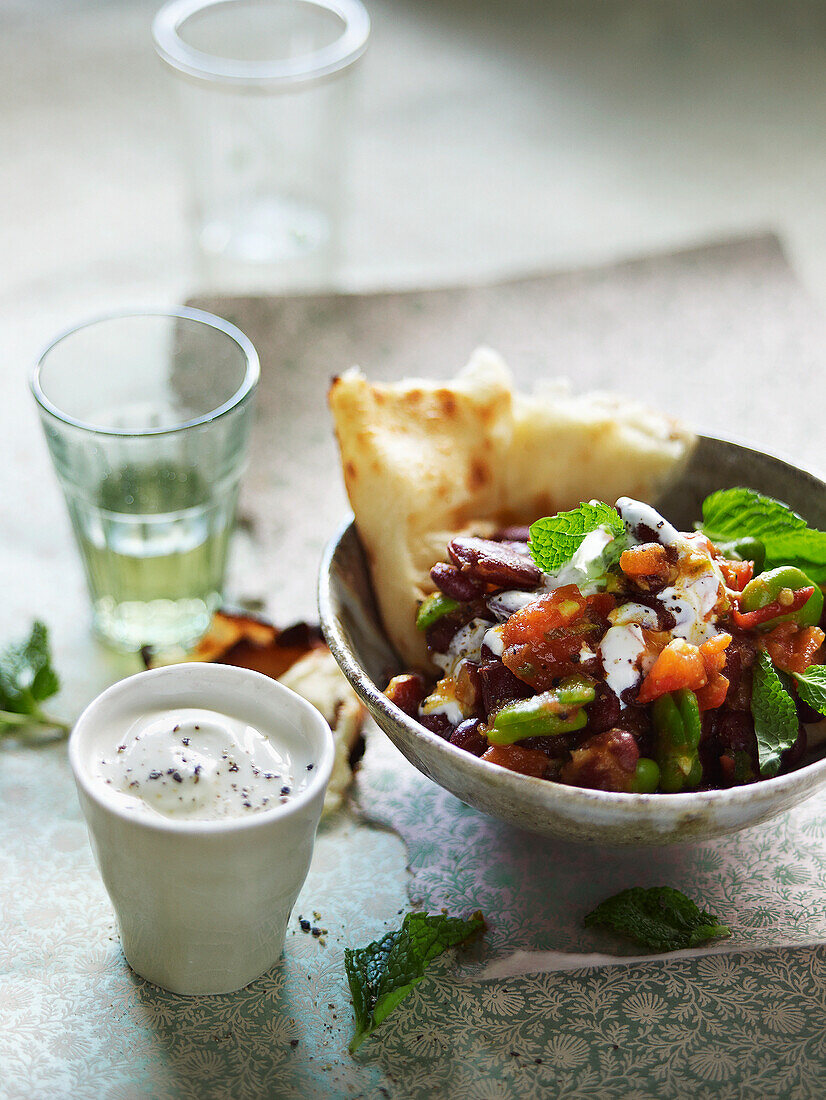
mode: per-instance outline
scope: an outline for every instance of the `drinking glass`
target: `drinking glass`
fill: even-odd
[[[345,139],[353,65],[366,48],[371,22],[360,0],[171,0],[157,14],[152,26],[156,50],[174,75],[182,122],[181,144],[189,162],[196,236],[214,283],[323,287],[330,282],[338,255]]]
[[[86,322],[55,339],[40,356],[31,380],[49,450],[63,490],[88,581],[95,629],[100,637],[125,652],[151,646],[161,649],[190,646],[204,633],[220,601],[241,473],[246,464],[253,398],[259,374],[258,356],[249,340],[234,325],[201,310],[181,310],[113,315]]]

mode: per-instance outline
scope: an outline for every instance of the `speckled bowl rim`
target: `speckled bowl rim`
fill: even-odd
[[[682,794],[605,792],[570,786],[516,773],[476,757],[433,733],[404,713],[389,700],[362,668],[351,648],[334,611],[333,563],[342,540],[355,526],[354,517],[344,520],[325,548],[319,571],[318,599],[321,627],[331,652],[350,683],[369,708],[380,712],[390,724],[401,727],[427,747],[427,752],[438,758],[455,761],[458,755],[465,768],[495,779],[503,794],[522,798],[529,789],[551,805],[564,809],[585,811],[590,807],[617,807],[618,818],[627,822],[637,810],[643,809],[664,824],[713,807],[745,808],[759,802],[770,804],[780,800],[810,779],[815,785],[799,801],[816,794],[818,784],[826,784],[826,757],[783,775],[740,787]],[[819,477],[778,457],[777,462],[793,467],[796,472],[822,485]],[[752,449],[738,442],[717,437],[705,437],[723,443],[732,443],[747,451]]]

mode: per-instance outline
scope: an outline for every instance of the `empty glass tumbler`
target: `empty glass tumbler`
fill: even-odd
[[[204,633],[220,600],[241,475],[246,465],[253,398],[259,374],[258,356],[248,339],[236,327],[208,313],[184,308],[178,311],[117,315],[94,320],[64,333],[45,350],[35,368],[31,381],[49,448],[64,493],[86,573],[97,634],[120,650],[133,651],[147,645],[163,649],[191,645]]]
[[[152,26],[156,50],[174,74],[182,121],[181,142],[189,161],[196,236],[213,284],[321,287],[331,282],[338,256],[343,170],[352,66],[365,50],[370,30],[369,16],[359,0],[172,0],[159,11]]]

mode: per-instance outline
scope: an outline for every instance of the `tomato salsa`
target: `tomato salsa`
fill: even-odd
[[[826,699],[822,590],[794,553],[780,560],[774,544],[794,549],[794,537],[749,536],[713,541],[707,529],[679,532],[650,505],[623,497],[612,507],[595,501],[524,528],[507,528],[488,538],[456,536],[430,574],[436,590],[421,603],[416,621],[440,678],[413,671],[393,678],[385,691],[390,700],[432,732],[486,761],[538,779],[606,791],[649,794],[725,788],[754,782],[799,767],[807,751],[807,727],[822,720]],[[778,502],[770,501],[798,526],[806,522]]]

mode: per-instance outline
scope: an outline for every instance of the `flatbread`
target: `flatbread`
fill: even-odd
[[[406,667],[429,667],[424,638],[413,627],[418,604],[434,587],[428,574],[435,561],[444,560],[447,541],[459,532],[488,533],[500,523],[526,523],[594,497],[611,501],[624,494],[652,500],[689,455],[695,436],[672,420],[619,397],[597,394],[573,396],[563,383],[550,386],[534,395],[514,395],[511,373],[496,352],[481,347],[454,381],[445,384],[417,379],[395,384],[372,384],[355,368],[333,380],[329,396],[348,494],[367,559],[386,633]]]

